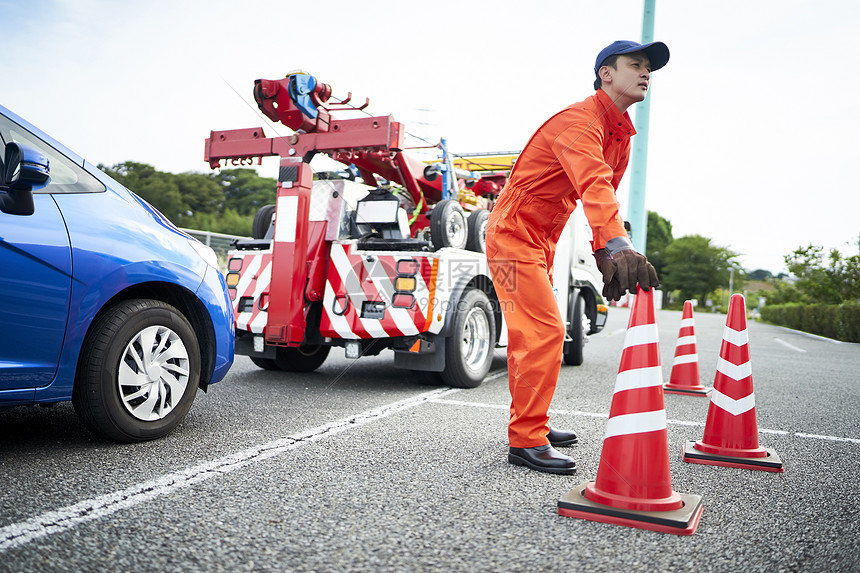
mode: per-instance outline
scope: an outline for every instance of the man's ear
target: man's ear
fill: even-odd
[[[598,74],[603,84],[608,84],[612,82],[612,71],[609,66],[604,65],[598,70]]]

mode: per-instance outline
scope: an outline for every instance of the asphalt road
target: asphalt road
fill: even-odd
[[[70,405],[0,410],[0,571],[741,571],[860,571],[860,344],[841,344],[772,326],[750,322],[749,331],[760,441],[784,459],[784,474],[683,463],[679,452],[684,442],[701,438],[709,399],[674,395],[665,396],[673,489],[703,497],[704,511],[697,533],[686,537],[557,516],[557,500],[580,483],[595,478],[628,316],[625,309],[611,309],[607,328],[588,342],[584,366],[563,368],[552,411],[553,425],[577,430],[581,443],[564,451],[579,461],[575,477],[542,474],[506,463],[507,380],[502,350],[486,383],[471,391],[428,386],[392,366],[391,353],[349,362],[337,348],[318,372],[306,375],[265,372],[239,356],[227,379],[199,396],[182,426],[161,441],[122,446],[96,439],[79,424]],[[712,385],[725,317],[697,312],[696,329],[702,384]],[[661,310],[658,314],[664,381],[668,381],[681,313]]]

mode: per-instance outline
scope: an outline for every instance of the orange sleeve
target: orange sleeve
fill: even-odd
[[[596,250],[605,246],[606,242],[615,237],[627,236],[619,210],[619,206],[615,192],[626,167],[626,161],[621,162],[623,166],[619,173],[615,173],[610,165],[605,162],[603,151],[603,128],[601,123],[589,114],[579,112],[577,119],[551,142],[551,148],[572,183],[574,188],[579,194],[586,217],[593,232],[592,249]]]

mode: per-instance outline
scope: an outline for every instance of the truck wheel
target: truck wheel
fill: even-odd
[[[185,417],[193,402],[200,379],[200,353],[198,340],[188,320],[174,307],[157,300],[140,299],[120,302],[108,308],[95,320],[83,345],[72,398],[75,411],[86,426],[99,435],[120,442],[137,442],[159,438],[170,432]]]
[[[436,204],[432,211],[430,228],[431,232],[431,240],[435,250],[447,247],[463,249],[467,241],[467,228],[466,219],[461,206],[454,200],[445,200]]]
[[[280,370],[280,369],[274,359],[254,357],[249,357],[253,364],[260,368],[267,370]]]
[[[479,289],[470,289],[463,294],[454,313],[451,334],[446,341],[445,356],[445,367],[441,375],[443,381],[451,386],[461,388],[473,388],[480,385],[489,371],[492,361],[495,342],[495,324],[494,315],[487,295]]]
[[[322,365],[328,356],[331,347],[326,345],[303,345],[298,347],[278,347],[276,354],[275,363],[282,371],[301,372],[312,372]]]
[[[255,239],[265,239],[267,233],[272,223],[272,221],[276,208],[274,204],[269,204],[260,208],[255,215],[252,225],[252,237]]]
[[[486,253],[486,232],[490,210],[482,209],[471,212],[467,220],[467,236],[466,249],[477,252]]]
[[[584,347],[590,327],[590,322],[585,312],[585,301],[583,297],[576,295],[576,291],[572,291],[573,302],[570,311],[570,325],[568,328],[568,333],[572,340],[569,344],[568,351],[563,356],[565,364],[578,366],[583,363],[583,355]]]

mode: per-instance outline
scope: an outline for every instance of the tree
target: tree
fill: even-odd
[[[768,280],[773,278],[773,274],[769,271],[764,269],[757,269],[747,274],[749,280],[763,281]]]
[[[846,301],[855,301],[860,299],[860,255],[854,255],[844,259],[837,249],[831,249],[825,263],[824,248],[819,246],[810,245],[806,247],[800,247],[784,258],[789,270],[797,279],[794,285],[804,302],[839,304]]]
[[[736,280],[739,284],[742,277],[742,269],[734,259],[738,255],[722,247],[711,245],[711,240],[699,235],[692,235],[675,239],[665,248],[665,269],[662,281],[668,290],[679,290],[683,300],[698,298],[702,304],[709,294],[722,286],[729,286],[730,269],[735,269]]]
[[[247,215],[254,216],[262,206],[274,203],[277,190],[277,182],[272,178],[261,177],[255,170],[246,168],[226,169],[214,177],[221,184],[225,197],[225,204],[236,211],[241,215]]]
[[[124,162],[109,168],[99,165],[104,172],[151,204],[175,224],[181,224],[182,217],[186,215],[189,206],[184,202],[174,175],[158,171],[150,165],[133,162]]]
[[[648,211],[647,226],[647,234],[646,251],[645,255],[654,267],[659,277],[662,277],[665,267],[665,251],[669,244],[674,240],[672,234],[672,226],[671,222],[652,211]]]
[[[202,213],[213,214],[218,214],[224,211],[226,201],[224,189],[211,175],[191,172],[187,172],[173,176],[188,211],[194,214]]]

